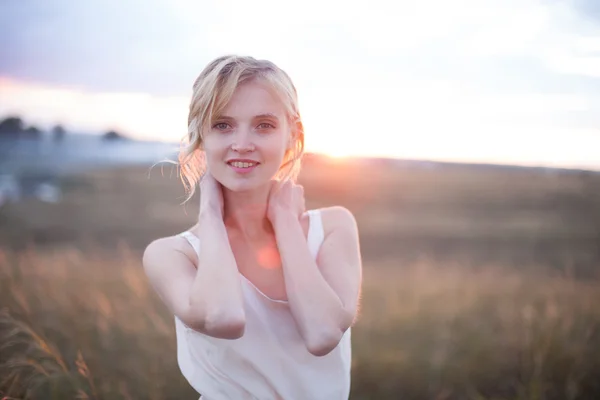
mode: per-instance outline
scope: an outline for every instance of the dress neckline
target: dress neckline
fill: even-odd
[[[238,270],[238,274],[243,282],[244,282],[248,285],[263,298],[271,302],[280,304],[285,305],[290,304],[288,300],[273,299],[267,295],[261,290],[244,275]],[[313,215],[321,210],[306,210],[303,214],[309,216],[309,223],[307,237],[307,242],[311,243],[310,242],[312,233],[314,236],[315,228],[318,228],[322,229],[322,225],[320,226],[316,226]],[[191,236],[197,245],[195,246],[191,243],[190,243],[199,257],[200,245],[200,239],[195,234],[188,230],[179,234],[184,237],[189,241]]]
[[[244,275],[240,272],[238,270],[238,275],[240,276],[242,281],[249,285],[255,291],[261,296],[267,300],[274,303],[284,304],[285,305],[289,304],[289,301],[287,300],[276,299],[272,298],[267,295],[255,285]]]

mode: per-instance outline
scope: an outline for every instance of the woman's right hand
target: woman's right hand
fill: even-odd
[[[217,213],[221,218],[223,215],[223,210],[224,204],[223,200],[222,185],[213,177],[211,173],[207,170],[200,180],[200,209],[199,213],[202,214],[207,212],[212,213]]]

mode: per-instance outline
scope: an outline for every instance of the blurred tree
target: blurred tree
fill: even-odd
[[[0,121],[0,133],[4,136],[24,137],[31,138],[40,138],[42,131],[38,128],[34,126],[30,126],[26,128],[24,122],[20,117],[16,116],[7,116],[4,120]]]
[[[42,131],[36,127],[34,126],[30,126],[21,132],[22,137],[23,136],[29,138],[39,138],[41,135]]]
[[[61,125],[56,125],[52,130],[52,135],[54,140],[58,141],[63,140],[66,133],[66,132],[63,126]]]
[[[7,134],[18,134],[23,132],[24,126],[23,120],[19,117],[15,116],[9,116],[0,122],[0,133]]]
[[[110,131],[106,133],[105,133],[102,138],[105,140],[123,140],[127,139],[126,137],[119,133],[115,131]]]

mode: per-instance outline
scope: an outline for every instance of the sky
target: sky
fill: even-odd
[[[0,9],[0,116],[19,114],[27,121],[46,128],[58,123],[73,131],[102,132],[112,128],[141,139],[177,141],[185,135],[192,83],[207,63],[224,54],[249,55],[274,61],[291,76],[299,92],[301,113],[305,124],[307,150],[338,156],[355,155],[572,167],[600,169],[600,3],[595,0],[483,0],[356,1],[308,0],[290,2],[271,0],[86,0],[3,0]]]

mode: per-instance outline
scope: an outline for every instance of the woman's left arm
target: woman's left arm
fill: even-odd
[[[353,324],[357,314],[362,277],[361,258],[357,225],[352,213],[343,207],[332,207],[321,211],[326,234],[316,261],[312,257],[297,214],[283,211],[276,213],[273,223],[277,243],[281,257],[286,288],[290,308],[308,350],[315,356],[324,356],[336,347],[345,331]]]

